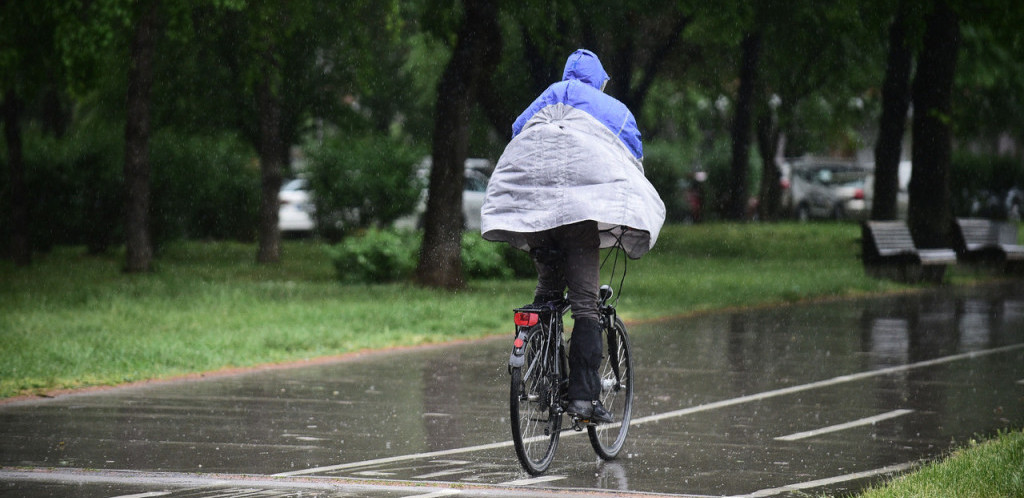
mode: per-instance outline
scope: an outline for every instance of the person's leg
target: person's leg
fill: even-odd
[[[598,300],[600,257],[599,247],[600,241],[596,222],[583,222],[558,229],[556,233],[565,257],[564,275],[569,291],[569,298],[575,322],[571,336],[569,356],[569,412],[598,422],[611,422],[613,417],[599,404],[600,386],[599,369],[602,355],[601,330]]]
[[[531,247],[530,255],[538,274],[538,282],[535,292],[534,304],[543,303],[561,298],[566,287],[566,283],[563,269],[564,265],[564,256],[561,251],[557,249],[557,243],[553,238],[550,230],[531,234],[527,237],[528,243]]]

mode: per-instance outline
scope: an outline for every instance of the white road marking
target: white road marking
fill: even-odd
[[[434,478],[467,473],[475,471],[476,469],[468,467],[463,467],[459,468],[439,471],[431,473],[418,475],[410,478],[412,479],[430,479]]]
[[[784,441],[793,441],[812,437],[824,434],[841,431],[847,429],[868,425],[872,425],[881,421],[905,415],[913,412],[913,410],[905,409],[897,409],[889,412],[844,423],[813,430],[796,433],[784,436],[776,437],[775,440]]]
[[[809,489],[886,474],[901,472],[914,468],[916,463],[903,463],[867,471],[854,473],[822,479],[804,482],[776,488],[771,488],[757,491],[747,495],[740,495],[744,498],[756,498],[765,497]]]
[[[839,376],[819,381],[719,401],[654,415],[632,419],[629,425],[634,426],[737,405],[765,400],[776,397],[877,377],[964,360],[1024,349],[1024,343],[954,355],[903,365]],[[368,466],[496,449],[500,449],[514,446],[512,441],[500,442],[453,449],[403,455],[299,470],[274,474],[275,477],[282,477],[315,474]],[[560,436],[567,437],[587,433],[568,430]]]
[[[499,485],[516,486],[524,486],[546,482],[548,482],[566,479],[566,476],[557,476],[554,475],[550,476],[544,476],[533,478],[523,479],[505,482]]]
[[[1018,384],[1024,385],[1024,379],[1020,379],[1022,380],[1018,380],[1017,383]]]
[[[170,495],[172,493],[168,491],[161,491],[159,492],[149,492],[136,494],[126,495],[122,495],[111,498],[152,498]]]
[[[631,426],[673,418],[700,412],[752,402],[760,401],[771,398],[865,379],[904,372],[910,370],[938,365],[966,359],[972,359],[985,356],[1013,351],[1024,348],[1024,343],[990,349],[959,354],[898,366],[840,376],[819,381],[720,401],[636,419],[631,420]]]
[[[409,495],[405,498],[437,498],[457,495],[462,493],[457,490],[443,490],[439,491],[425,494],[415,495]]]
[[[313,468],[275,474],[271,475],[275,477],[284,477],[313,474],[347,469],[412,460],[437,457],[493,449],[507,448],[513,445],[512,441],[503,441],[505,442],[494,443],[468,447],[413,454],[401,455],[391,457]]]

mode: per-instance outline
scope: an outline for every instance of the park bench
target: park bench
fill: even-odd
[[[883,278],[912,283],[922,281],[942,283],[947,266],[957,263],[956,253],[951,249],[918,249],[905,222],[901,221],[865,221],[862,225],[862,258],[867,274],[876,278]]]
[[[1017,244],[1017,229],[1015,224],[978,218],[956,218],[954,226],[954,247],[960,260],[972,264],[994,266],[1005,271],[1018,271],[1024,267],[1024,246]]]

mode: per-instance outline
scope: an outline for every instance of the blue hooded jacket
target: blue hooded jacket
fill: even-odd
[[[563,80],[548,87],[515,122],[512,137],[501,156],[490,179],[481,212],[482,238],[492,241],[503,241],[519,249],[530,251],[530,234],[588,220],[598,222],[601,248],[622,245],[630,258],[639,258],[654,246],[665,217],[665,207],[656,190],[644,176],[640,135],[633,117],[625,105],[599,90],[609,78],[594,53],[580,49],[571,55],[566,63]]]
[[[548,87],[518,118],[513,125],[513,137],[519,134],[528,121],[540,110],[550,105],[565,104],[590,114],[615,134],[629,149],[635,158],[642,159],[643,155],[641,137],[634,117],[625,105],[614,98],[601,92],[605,82],[610,79],[597,56],[589,50],[579,49],[569,56],[563,72],[563,80]]]

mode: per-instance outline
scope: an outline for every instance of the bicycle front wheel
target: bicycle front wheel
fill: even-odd
[[[633,375],[629,341],[624,324],[616,317],[611,327],[602,331],[607,350],[602,360],[600,370],[601,390],[600,399],[602,404],[614,417],[614,423],[588,426],[588,434],[595,452],[603,459],[608,460],[616,458],[623,446],[628,432],[631,416],[633,396]]]
[[[538,475],[547,470],[553,459],[559,440],[561,420],[560,408],[557,402],[557,385],[551,374],[553,353],[546,359],[545,335],[538,325],[528,334],[524,351],[524,366],[511,368],[510,411],[512,436],[517,457],[523,468],[532,475]]]

